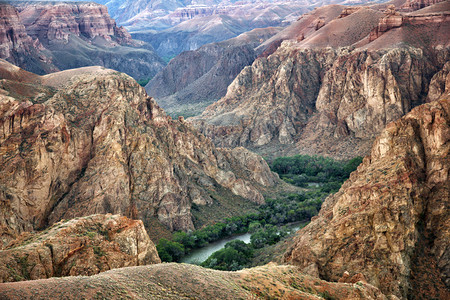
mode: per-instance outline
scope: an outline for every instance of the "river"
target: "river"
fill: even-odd
[[[250,243],[250,239],[251,233],[247,233],[233,236],[214,242],[210,243],[205,247],[193,250],[180,261],[184,263],[195,264],[199,264],[206,260],[211,254],[223,248],[224,248],[225,244],[231,241],[236,240],[240,240],[246,243]],[[286,225],[290,229],[290,233],[293,233],[306,224],[307,223],[301,222],[298,222]]]

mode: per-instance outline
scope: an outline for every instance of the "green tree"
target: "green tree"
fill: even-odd
[[[162,261],[167,262],[179,262],[184,255],[185,253],[185,249],[183,245],[177,242],[173,242],[168,240],[164,238],[160,239],[158,244],[156,247],[159,255]]]

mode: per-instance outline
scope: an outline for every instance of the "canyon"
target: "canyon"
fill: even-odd
[[[323,204],[318,217],[313,218],[310,224],[300,231],[294,244],[285,255],[285,260],[300,267],[303,272],[327,280],[348,282],[362,278],[380,289],[386,295],[393,294],[402,299],[425,299],[429,298],[448,299],[450,283],[449,270],[449,218],[448,201],[450,196],[449,181],[450,153],[450,100],[447,94],[442,100],[418,106],[400,120],[390,123],[375,141],[370,153],[337,193],[328,197]]]
[[[202,115],[187,120],[213,141],[216,146],[225,147],[243,146],[266,156],[294,155],[298,153],[323,155],[342,159],[368,153],[374,139],[388,123],[404,115],[414,107],[426,102],[429,85],[432,77],[443,69],[449,54],[449,42],[450,18],[448,0],[420,11],[405,14],[400,25],[386,28],[386,19],[393,15],[390,6],[380,9],[363,8],[348,14],[348,9],[343,10],[341,15],[332,20],[321,18],[320,13],[327,14],[332,8],[323,8],[302,17],[299,21],[266,42],[267,55],[263,55],[250,66],[244,68],[229,86],[225,97],[206,108]],[[282,36],[291,37],[288,41],[278,42]],[[310,20],[320,21],[322,25],[318,26]]]
[[[185,51],[170,61],[168,65],[151,80],[145,87],[149,95],[155,98],[160,106],[168,113],[174,115],[182,115],[186,117],[199,114],[210,104],[225,96],[228,86],[244,67],[250,65],[257,57],[260,52],[255,50],[260,44],[278,32],[280,28],[265,28],[250,31],[229,40],[205,45],[194,51]]]
[[[240,299],[450,299],[450,219],[448,206],[450,197],[450,1],[433,0],[397,0],[365,6],[327,5],[298,16],[309,1],[277,17],[276,22],[292,21],[291,26],[256,29],[236,36],[246,23],[219,42],[200,38],[193,29],[193,37],[179,47],[169,43],[156,50],[172,55],[186,48],[199,48],[179,54],[166,67],[150,45],[136,40],[110,17],[104,5],[91,3],[27,2],[0,5],[0,56],[0,87],[0,299]],[[299,154],[327,156],[342,160],[363,156],[362,162],[336,193],[303,200],[323,203],[319,213],[301,230],[270,248],[275,262],[238,271],[219,271],[186,264],[162,263],[155,244],[162,237],[177,242],[175,231],[190,232],[234,216],[253,213],[280,196],[296,197],[315,190],[290,186],[271,171],[266,159]],[[252,24],[267,24],[285,1],[174,1],[129,1],[101,0],[113,17],[138,29],[146,17],[165,30],[214,22],[206,32],[222,32],[224,24],[235,27],[232,9],[258,7],[260,13]],[[155,76],[144,89],[125,69]],[[128,53],[126,62],[115,56],[98,63],[106,48]],[[257,10],[248,10],[248,18],[254,18]],[[80,54],[91,62],[80,62]],[[169,116],[157,101],[175,117]]]

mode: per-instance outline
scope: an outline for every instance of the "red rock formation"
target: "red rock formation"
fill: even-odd
[[[14,7],[4,4],[0,4],[0,53],[1,57],[7,58],[11,56],[12,50],[16,50],[21,48],[26,51],[31,47],[33,42],[31,38],[26,34],[25,28],[21,22],[18,14]]]
[[[150,239],[141,221],[132,220],[116,215],[94,215],[72,220],[63,220],[42,232],[33,234],[29,233],[22,234],[17,240],[12,242],[5,250],[0,251],[0,282],[43,279],[52,277],[90,275],[116,268],[161,263],[156,248]]]
[[[58,70],[52,64],[50,59],[40,51],[44,49],[37,38],[33,40],[28,34],[17,11],[13,6],[4,3],[0,3],[0,58],[6,59],[15,64],[22,65],[24,60],[28,60],[28,65],[30,66],[30,70],[35,71],[43,69],[47,72]]]
[[[122,27],[117,27],[115,21],[109,17],[106,7],[93,3],[70,2],[70,3],[24,2],[11,2],[14,6],[7,4],[0,4],[0,36],[2,42],[0,48],[0,57],[9,61],[31,72],[43,74],[76,67],[90,65],[100,65],[122,71],[138,79],[145,78],[156,74],[163,66],[163,62],[144,42],[132,40],[130,34]]]
[[[440,2],[447,1],[445,0],[407,0],[406,3],[400,8],[410,11],[415,11]]]
[[[434,75],[430,83],[428,96],[427,97],[427,102],[430,102],[446,98],[450,100],[450,62],[447,62],[444,66],[442,70]]]
[[[381,19],[377,27],[371,31],[369,38],[369,42],[371,42],[376,39],[384,33],[389,30],[393,28],[397,28],[401,26],[402,26],[404,18],[402,15],[395,11],[395,6],[390,4],[385,12],[386,16]]]
[[[252,66],[244,69],[228,88],[226,96],[206,109],[201,116],[188,119],[219,146],[224,147],[244,146],[265,155],[280,155],[309,154],[327,155],[342,159],[367,154],[374,139],[388,123],[404,115],[412,108],[425,102],[431,77],[440,70],[448,59],[450,40],[446,30],[450,28],[450,15],[446,12],[408,14],[406,22],[403,16],[390,10],[390,16],[404,20],[401,27],[387,31],[377,39],[369,43],[367,36],[378,23],[383,13],[371,9],[363,8],[343,18],[337,18],[340,12],[322,28],[307,35],[300,41],[284,41],[273,54],[257,59]],[[395,25],[386,21],[382,30]],[[338,50],[330,47],[346,47]],[[310,19],[313,15],[304,17]]]
[[[345,8],[344,8],[338,18],[343,18],[348,16],[352,14],[361,9],[363,8],[361,7],[347,7]]]
[[[450,196],[449,176],[450,172],[450,98],[439,101],[421,105],[399,120],[390,124],[375,141],[370,154],[344,184],[338,193],[328,197],[324,203],[318,217],[298,233],[294,244],[285,256],[286,260],[301,267],[303,271],[313,274],[327,280],[336,281],[348,272],[347,278],[362,273],[368,282],[378,287],[387,295],[392,294],[404,299],[414,296],[420,299],[432,298],[448,300],[450,281],[449,247],[450,217],[448,207]]]

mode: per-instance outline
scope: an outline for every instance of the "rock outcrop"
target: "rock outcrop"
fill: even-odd
[[[188,51],[182,53],[170,61],[168,65],[151,80],[146,87],[148,94],[156,99],[159,105],[169,114],[180,114],[186,117],[202,113],[205,107],[224,96],[228,86],[244,67],[250,65],[259,53],[253,49],[280,30],[276,28],[267,28],[263,29],[256,29],[229,40],[222,42],[205,45],[194,51]]]
[[[423,299],[427,298],[444,299],[449,298],[450,276],[450,251],[448,247],[450,236],[449,210],[450,188],[449,184],[450,156],[450,97],[446,99],[419,106],[398,121],[389,124],[376,140],[369,155],[337,193],[326,199],[318,216],[306,227],[297,233],[296,241],[284,256],[287,262],[300,266],[303,271],[326,280],[336,281],[343,276],[348,278],[361,273],[368,282],[378,287],[386,295],[392,294],[403,299],[410,298]]]
[[[401,8],[405,10],[414,11],[442,2],[447,1],[445,0],[407,0],[406,2]]]
[[[164,62],[156,55],[148,44],[132,40],[130,34],[122,27],[118,27],[113,19],[109,17],[106,6],[93,3],[70,2],[66,3],[44,2],[24,2],[0,3],[0,16],[1,20],[0,33],[2,44],[0,48],[0,57],[9,61],[29,71],[41,74],[77,67],[100,65],[122,71],[138,79],[152,77],[164,66]]]
[[[377,288],[362,282],[353,285],[342,283],[331,283],[299,273],[299,268],[292,266],[279,266],[272,264],[260,267],[234,272],[228,272],[206,269],[193,265],[171,263],[112,270],[88,277],[84,276],[9,283],[3,284],[0,290],[0,297],[5,300],[22,299],[55,299],[104,298],[113,299],[117,297],[140,299],[265,299],[273,298],[282,299],[364,299],[383,300],[387,299]]]
[[[200,213],[202,205],[218,205],[217,212],[226,210],[222,216],[242,213],[245,202],[260,204],[265,201],[261,193],[268,187],[274,187],[279,181],[262,158],[244,149],[230,151],[216,149],[211,142],[182,120],[174,121],[168,117],[132,78],[124,74],[98,67],[91,67],[64,71],[20,82],[6,79],[1,81],[3,90],[0,96],[0,163],[2,170],[0,177],[0,194],[2,237],[4,242],[19,233],[45,227],[60,220],[100,213],[115,213],[142,220],[147,227],[154,218],[171,230],[183,230],[194,229],[191,208],[191,203],[198,203]],[[9,65],[9,74],[16,74],[20,71]],[[223,201],[236,201],[230,208]]]
[[[432,79],[429,86],[429,92],[427,98],[427,102],[430,102],[446,98],[450,98],[450,62],[447,62],[444,66],[442,70],[435,74]]]
[[[362,8],[342,18],[337,18],[329,22],[319,30],[312,32],[300,27],[302,34],[307,33],[303,39],[286,41],[270,56],[257,59],[250,67],[245,67],[228,88],[226,96],[206,109],[201,116],[188,119],[218,146],[225,147],[243,146],[265,155],[291,155],[301,153],[331,156],[341,159],[367,154],[374,139],[388,123],[399,118],[416,106],[426,102],[430,79],[443,68],[448,59],[450,41],[447,33],[450,28],[450,12],[423,14],[418,11],[398,28],[392,28],[371,42],[368,35],[384,16],[382,12],[366,8]]]
[[[38,39],[33,40],[27,33],[25,28],[16,9],[12,6],[4,3],[0,3],[0,58],[6,59],[17,65],[28,65],[28,70],[36,72],[40,71],[49,72],[56,71],[57,69],[52,63],[51,58],[42,52],[43,48]]]
[[[370,42],[376,39],[385,32],[393,28],[397,28],[402,26],[403,24],[404,18],[400,13],[396,12],[395,7],[394,5],[389,5],[386,11],[385,12],[386,16],[381,19],[378,25],[370,34],[369,40]]]
[[[115,215],[94,215],[86,217],[70,220],[63,220],[42,232],[34,234],[24,233],[4,250],[0,251],[0,282],[43,279],[53,277],[88,275],[92,275],[115,268],[161,263],[156,248],[147,233],[142,222]]]
[[[21,3],[15,4],[19,12],[22,22],[26,27],[27,32],[31,37],[36,37],[45,42],[52,43],[56,40],[62,40],[67,43],[70,35],[79,36],[84,36],[90,39],[100,36],[109,41],[115,41],[121,44],[133,44],[131,37],[127,31],[122,27],[116,26],[116,22],[109,16],[106,6],[93,3],[66,3],[51,4],[44,2],[38,2],[34,3]]]

